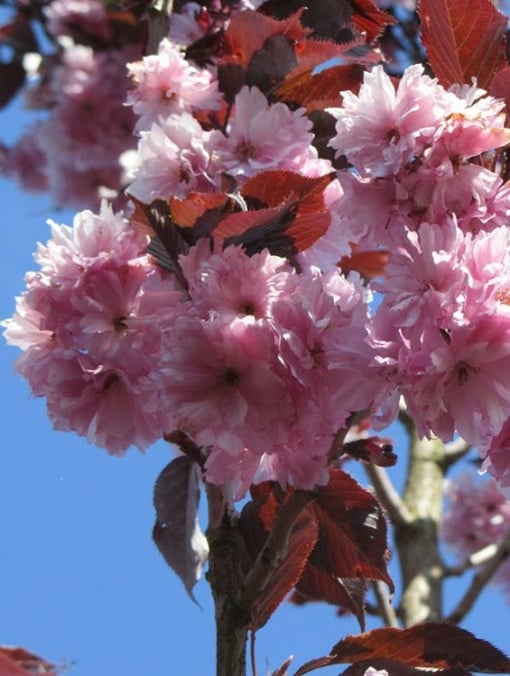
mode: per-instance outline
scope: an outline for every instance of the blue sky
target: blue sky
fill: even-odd
[[[202,581],[195,592],[202,610],[190,601],[181,584],[150,541],[153,522],[152,489],[155,480],[173,454],[165,443],[156,444],[144,455],[133,449],[122,459],[111,457],[74,435],[54,432],[46,417],[44,401],[31,398],[27,384],[12,372],[17,350],[0,341],[0,415],[4,442],[0,456],[0,599],[0,643],[23,646],[58,664],[68,664],[70,676],[169,676],[204,676],[214,673],[215,642],[212,604],[207,585]],[[38,240],[45,241],[49,233],[46,218],[71,223],[72,213],[56,211],[47,198],[35,198],[18,191],[12,183],[0,180],[2,244],[0,251],[0,318],[5,318],[14,312],[14,296],[22,291],[24,271],[34,268],[32,253]],[[322,655],[344,635],[357,630],[352,620],[336,617],[335,609],[318,603],[299,608],[284,603],[269,624],[257,635],[258,673],[277,668],[292,653],[297,666],[308,659]],[[510,652],[510,611],[497,588],[486,592],[464,627]],[[18,107],[0,112],[0,140],[13,140],[24,122]],[[396,447],[402,464],[391,472],[400,481],[406,457],[401,436]],[[450,608],[460,591],[456,584],[446,604]],[[320,671],[326,675],[342,671],[334,667]]]

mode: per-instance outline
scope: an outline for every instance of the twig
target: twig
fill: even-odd
[[[482,567],[474,576],[468,589],[455,608],[445,619],[445,621],[457,624],[464,619],[464,618],[471,609],[481,593],[501,564],[510,554],[510,530],[499,543],[492,557],[488,559]]]
[[[170,19],[173,8],[173,0],[152,0],[147,12],[148,16],[148,27],[147,54],[156,54],[160,41],[168,34]]]
[[[399,625],[398,619],[395,610],[390,601],[389,595],[382,581],[378,580],[374,580],[372,583],[372,588],[376,598],[380,614],[386,626],[391,627],[398,627]]]
[[[496,554],[498,550],[498,546],[497,543],[492,543],[466,557],[463,562],[455,566],[444,566],[443,571],[443,576],[446,577],[460,576],[465,572],[470,569],[484,564],[491,560]]]
[[[375,490],[377,496],[388,515],[392,523],[396,526],[402,526],[410,523],[411,518],[407,508],[397,492],[384,469],[371,463],[366,463],[365,468]]]
[[[296,490],[286,502],[280,505],[275,517],[272,527],[265,544],[245,578],[245,587],[242,601],[250,605],[255,602],[268,582],[287,551],[289,536],[296,520],[304,509],[314,498],[314,492],[300,490]]]
[[[471,445],[467,443],[464,439],[460,438],[450,443],[445,447],[444,462],[444,466],[445,470],[452,466],[456,462],[464,457],[471,449]]]

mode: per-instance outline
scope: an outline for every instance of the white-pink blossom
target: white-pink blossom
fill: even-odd
[[[271,105],[262,92],[256,87],[244,86],[235,98],[234,109],[225,134],[219,131],[212,132],[208,144],[215,170],[230,174],[236,177],[248,177],[267,169],[291,170],[304,173],[303,165],[307,165],[308,175],[318,175],[329,170],[329,163],[318,159],[317,153],[312,145],[313,135],[311,131],[312,125],[303,108],[293,111],[286,105],[280,102]]]
[[[163,337],[180,307],[181,293],[175,290],[172,276],[155,266],[150,256],[144,254],[147,238],[132,230],[127,220],[104,205],[99,215],[83,212],[75,217],[74,228],[53,223],[53,236],[45,246],[41,245],[35,257],[41,269],[26,275],[27,289],[17,300],[17,310],[13,317],[4,322],[6,340],[24,350],[15,367],[28,381],[34,395],[46,397],[49,416],[57,429],[73,430],[113,453],[123,453],[132,443],[143,449],[173,427],[167,412],[161,405],[161,383],[159,372]]]
[[[149,131],[142,132],[139,147],[140,163],[133,181],[128,188],[128,193],[147,204],[157,198],[166,199],[172,197],[185,198],[190,191],[210,191],[214,184],[209,172],[210,156],[205,144],[209,133],[203,131],[199,123],[187,112],[160,119],[159,123],[154,123]]]
[[[268,326],[250,316],[228,320],[220,316],[207,321],[191,316],[182,316],[176,320],[172,333],[168,335],[163,371],[166,384],[166,393],[169,409],[173,411],[177,426],[190,434],[201,445],[215,445],[233,454],[240,453],[245,446],[260,454],[275,443],[285,441],[292,411],[285,383],[279,374],[276,347],[273,334]]]
[[[448,103],[448,94],[436,81],[425,75],[421,64],[408,67],[396,87],[380,65],[364,75],[364,81],[357,96],[349,91],[342,91],[343,103],[342,108],[331,108],[327,110],[337,119],[336,134],[330,143],[338,155],[345,154],[363,175],[383,177],[393,174],[423,150],[444,118]]]
[[[217,81],[207,69],[198,69],[185,59],[178,47],[165,38],[160,42],[157,53],[143,57],[141,61],[128,64],[128,71],[134,86],[128,91],[127,102],[139,117],[135,127],[136,131],[146,130],[161,118],[175,113],[190,112],[197,109],[218,109],[221,105],[220,95],[217,85]]]

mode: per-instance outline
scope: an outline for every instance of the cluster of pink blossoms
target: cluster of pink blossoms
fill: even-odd
[[[336,204],[341,222],[357,236],[352,239],[365,248],[387,247],[392,254],[383,279],[373,287],[384,295],[373,320],[373,339],[378,345],[377,359],[404,399],[421,435],[435,434],[448,442],[456,431],[488,457],[501,446],[503,430],[510,412],[510,322],[508,280],[510,271],[508,221],[510,214],[510,190],[497,174],[481,162],[473,163],[469,159],[510,142],[510,130],[504,127],[504,105],[473,85],[446,90],[424,74],[420,66],[411,66],[396,87],[379,66],[366,75],[358,96],[346,91],[342,108],[329,110],[337,118],[336,135],[331,142],[339,154],[345,154],[357,171],[339,176],[345,195]],[[497,462],[486,463],[499,479],[508,473],[510,454],[500,452]],[[394,415],[387,410],[385,421]]]
[[[178,260],[186,284],[146,255],[147,238],[133,230],[128,219],[104,206],[98,216],[82,211],[72,228],[53,225],[53,239],[36,254],[41,271],[27,275],[27,291],[18,300],[17,314],[7,322],[7,339],[26,351],[17,364],[36,395],[47,397],[49,414],[58,429],[72,429],[116,454],[134,444],[143,449],[164,434],[179,428],[205,449],[207,479],[217,483],[231,482],[235,496],[241,496],[251,483],[270,479],[308,489],[326,480],[330,448],[336,433],[347,428],[356,412],[370,417],[379,429],[393,421],[402,396],[421,434],[436,434],[446,441],[458,433],[482,451],[489,471],[509,485],[510,387],[509,190],[487,158],[510,141],[502,103],[474,85],[444,89],[418,66],[410,66],[396,86],[379,65],[366,74],[358,95],[342,91],[342,107],[328,109],[337,124],[330,146],[353,166],[349,171],[339,171],[315,149],[312,123],[305,109],[269,99],[257,86],[243,85],[228,106],[220,90],[213,56],[203,69],[186,60],[181,46],[209,32],[213,15],[190,3],[182,8],[157,53],[128,65],[132,84],[123,110],[137,117],[138,153],[127,192],[142,202],[188,198],[193,193],[238,192],[250,179],[269,169],[332,179],[322,198],[332,222],[326,234],[290,262],[265,250],[250,256],[240,246],[212,247],[207,236]],[[356,274],[344,275],[336,265],[346,255],[383,248],[390,253],[384,277],[370,286]],[[90,83],[87,68],[60,73],[60,87],[79,100]],[[94,144],[85,154],[82,137],[73,138],[74,119],[65,143],[83,172],[95,161]],[[48,122],[39,151],[47,150],[56,139]],[[116,156],[123,145],[112,132],[104,145]],[[383,297],[372,317],[369,308],[372,290]],[[75,47],[68,58],[87,61],[86,48]]]
[[[102,197],[114,199],[127,180],[122,154],[137,147],[133,132],[136,116],[125,104],[129,82],[126,73],[126,63],[140,57],[143,43],[134,41],[116,45],[105,4],[97,0],[53,0],[44,9],[47,32],[58,45],[58,53],[43,57],[25,92],[25,107],[41,112],[40,119],[10,148],[2,147],[0,155],[0,170],[2,174],[17,179],[24,188],[34,191],[48,191],[56,204],[64,207],[99,206]]]
[[[219,190],[225,175],[233,176],[238,184],[263,170],[272,169],[295,171],[307,176],[320,176],[332,171],[331,162],[319,158],[313,144],[312,123],[303,108],[293,111],[283,103],[270,104],[264,94],[256,87],[244,86],[237,95],[225,130],[205,130],[193,114],[207,109],[212,114],[222,106],[217,80],[209,70],[200,70],[189,64],[182,55],[178,46],[165,39],[160,44],[158,53],[128,67],[135,86],[128,95],[128,101],[139,116],[136,129],[140,134],[137,165],[133,170],[134,178],[127,191],[139,200],[148,203],[157,198],[184,197],[191,191],[209,192]]]
[[[447,504],[441,535],[444,542],[459,556],[466,557],[488,546],[499,542],[510,530],[510,501],[503,495],[495,481],[491,477],[475,481],[472,474],[463,474],[458,481],[448,481],[445,488]],[[503,586],[506,594],[510,597],[510,560],[502,563],[490,582]]]
[[[6,340],[26,350],[17,363],[17,368],[29,382],[35,395],[46,397],[49,416],[57,429],[74,431],[113,453],[120,453],[133,443],[143,449],[166,431],[159,400],[159,392],[151,380],[156,376],[163,337],[180,296],[173,288],[171,280],[144,253],[148,240],[128,227],[126,220],[104,205],[98,216],[86,210],[75,217],[73,228],[52,223],[52,239],[34,255],[41,269],[26,276],[27,290],[17,301],[17,311],[13,319],[6,322]]]
[[[180,260],[189,285],[187,295],[178,289],[171,274],[161,270],[144,251],[148,240],[131,229],[127,220],[104,206],[98,217],[87,211],[77,215],[73,228],[53,223],[53,238],[35,254],[41,270],[27,275],[27,291],[18,299],[16,315],[5,323],[7,340],[25,350],[16,364],[36,395],[46,397],[49,415],[57,429],[73,430],[118,455],[135,443],[141,450],[167,432],[180,428],[208,450],[207,478],[216,483],[232,481],[235,494],[240,497],[253,482],[268,479],[310,488],[326,480],[327,456],[335,433],[344,426],[351,413],[370,409],[378,392],[370,366],[374,355],[368,343],[367,293],[357,275],[348,280],[337,270],[325,275],[313,267],[298,275],[285,259],[263,252],[250,257],[236,245],[212,254],[206,241],[202,241]]]

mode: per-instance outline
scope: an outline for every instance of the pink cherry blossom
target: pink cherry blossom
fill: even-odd
[[[150,131],[142,132],[139,144],[140,164],[133,181],[128,188],[128,193],[148,204],[156,198],[167,199],[172,196],[181,198],[186,197],[190,191],[210,191],[214,184],[209,172],[210,156],[205,144],[208,135],[188,112],[177,115],[172,115],[153,124]]]
[[[30,131],[20,137],[14,145],[10,147],[0,146],[0,173],[4,176],[15,179],[23,189],[33,192],[40,192],[48,189],[48,180],[46,174],[46,156],[37,142],[38,135],[42,129],[37,123]]]
[[[381,66],[377,66],[370,72],[365,73],[363,83],[358,96],[349,91],[342,92],[343,104],[341,108],[328,109],[337,118],[336,135],[330,143],[338,155],[345,154],[363,175],[386,176],[396,172],[424,149],[443,119],[448,108],[448,96],[445,90],[434,80],[423,74],[423,66],[415,65],[407,68],[396,88]]]
[[[192,435],[196,442],[202,445],[216,445],[233,454],[240,453],[245,446],[260,454],[279,441],[285,441],[292,410],[285,384],[280,375],[273,335],[269,327],[250,316],[229,321],[220,317],[204,322],[198,318],[184,316],[177,319],[168,341],[163,367],[169,409],[173,411],[177,426]]]
[[[47,20],[46,28],[51,35],[58,36],[68,35],[73,36],[73,30],[82,30],[97,39],[108,41],[111,37],[111,32],[108,22],[104,4],[98,0],[52,0],[43,10]]]
[[[168,422],[165,418],[152,382],[142,374],[137,376],[96,364],[85,356],[76,355],[72,358],[54,358],[48,373],[48,389],[46,393],[48,414],[56,430],[73,431],[87,438],[89,442],[105,448],[111,454],[121,455],[133,444],[143,451],[166,432]]]
[[[73,430],[113,453],[122,453],[133,443],[142,450],[174,426],[161,404],[162,384],[159,371],[163,338],[180,307],[181,293],[175,290],[171,275],[156,267],[150,257],[142,254],[148,239],[131,229],[127,220],[104,205],[99,215],[83,212],[75,217],[74,229],[64,225],[52,224],[53,237],[35,255],[41,270],[26,275],[27,289],[17,300],[17,310],[13,317],[3,323],[7,340],[25,350],[15,365],[28,381],[34,395],[46,397],[49,415],[57,429]]]
[[[158,122],[159,118],[176,113],[190,112],[194,109],[218,109],[221,104],[217,83],[210,72],[204,69],[199,70],[185,59],[178,48],[167,39],[163,39],[159,45],[157,54],[145,56],[142,61],[128,64],[128,72],[135,86],[128,92],[127,102],[139,117],[135,127],[137,131],[149,129],[154,122]]]
[[[233,115],[229,123],[225,134],[219,131],[212,132],[208,146],[216,171],[221,171],[237,177],[248,177],[265,169],[285,169],[316,175],[329,171],[329,163],[318,159],[317,153],[311,144],[314,136],[311,132],[312,124],[306,115],[304,109],[292,111],[283,103],[270,104],[266,98],[258,88],[244,86],[235,98]],[[301,167],[306,163],[306,168]]]
[[[441,531],[441,537],[452,551],[462,557],[468,556],[488,545],[496,543],[506,535],[510,528],[510,501],[505,498],[495,481],[491,478],[475,481],[472,474],[465,473],[456,479],[446,482],[445,491],[447,506]],[[506,594],[510,599],[510,561],[504,561],[492,579],[493,584],[502,585]]]
[[[205,318],[212,315],[228,318],[252,316],[257,319],[270,318],[272,305],[283,295],[287,286],[291,285],[295,277],[294,271],[285,259],[272,255],[266,250],[249,258],[241,247],[229,246],[223,252],[214,254],[203,260],[191,274],[188,257],[181,257],[183,269],[188,274],[189,290],[195,311]]]

